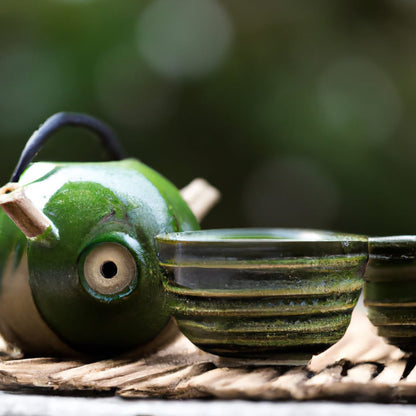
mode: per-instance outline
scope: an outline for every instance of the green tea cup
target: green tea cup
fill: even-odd
[[[272,359],[278,362],[298,364],[306,362],[315,354],[322,352],[336,342],[344,335],[363,284],[363,276],[368,257],[367,237],[355,235],[303,229],[219,229],[213,230],[163,234],[156,237],[156,246],[160,264],[165,270],[164,286],[168,294],[169,308],[184,335],[202,350],[222,356],[261,359]]]
[[[394,236],[390,237],[379,237],[369,238],[369,263],[365,274],[364,293],[364,301],[367,308],[370,321],[377,327],[378,334],[383,337],[390,343],[400,348],[404,351],[414,353],[416,352],[416,236]]]

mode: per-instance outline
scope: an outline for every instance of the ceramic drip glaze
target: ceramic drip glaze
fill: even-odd
[[[383,337],[390,343],[397,346],[406,352],[416,353],[416,236],[396,236],[392,237],[385,237],[369,238],[369,263],[365,275],[364,300],[368,310],[368,317],[377,328],[379,335]]]
[[[95,355],[119,353],[146,344],[157,336],[169,322],[170,314],[162,282],[162,276],[154,246],[154,236],[162,232],[185,231],[199,228],[195,218],[175,187],[156,172],[134,159],[127,159],[122,161],[95,163],[35,163],[26,170],[19,181],[24,187],[25,194],[32,202],[54,225],[35,238],[27,238],[4,213],[0,211],[0,306],[0,330],[7,340],[19,346],[29,355],[43,354],[64,355],[81,352]],[[117,252],[130,257],[136,263],[127,270],[135,275],[115,289],[97,290],[85,275],[85,261],[94,250],[105,245],[121,247]]]
[[[268,358],[297,363],[309,360],[312,355],[323,351],[341,338],[345,332],[363,284],[362,278],[367,260],[367,237],[307,230],[267,229],[244,229],[240,230],[216,230],[168,234],[156,237],[160,263],[165,269],[165,287],[168,294],[169,306],[182,332],[201,349],[223,356],[258,358]]]

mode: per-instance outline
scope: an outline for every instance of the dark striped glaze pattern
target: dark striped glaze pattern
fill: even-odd
[[[365,275],[364,300],[368,310],[369,319],[377,328],[379,335],[384,337],[388,342],[399,347],[404,351],[414,353],[416,352],[416,236],[395,236],[393,237],[378,237],[369,239],[369,263]]]
[[[362,278],[367,260],[367,241],[366,237],[306,230],[266,229],[246,230],[216,230],[186,233],[177,233],[156,237],[160,263],[165,269],[165,285],[171,310],[181,330],[192,342],[205,351],[224,356],[254,358],[269,358],[296,363],[309,360],[313,354],[320,353],[343,337],[363,284]]]

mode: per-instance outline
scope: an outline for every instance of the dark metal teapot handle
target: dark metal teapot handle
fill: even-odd
[[[110,127],[94,117],[84,114],[79,113],[61,112],[50,117],[32,134],[23,150],[19,160],[11,178],[11,182],[17,182],[25,169],[34,158],[40,150],[45,141],[56,131],[65,126],[81,126],[95,133],[101,140],[104,146],[108,151],[113,160],[120,160],[125,158],[125,154],[116,136]]]

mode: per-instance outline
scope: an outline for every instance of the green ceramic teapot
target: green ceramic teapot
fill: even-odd
[[[124,159],[122,152],[111,130],[93,117],[71,113],[59,113],[47,120],[33,135],[26,146],[10,183],[1,189],[0,204],[4,212],[0,212],[0,332],[6,340],[20,347],[27,354],[73,355],[81,352],[97,355],[118,353],[146,345],[165,329],[170,318],[162,285],[161,272],[154,246],[154,236],[159,233],[199,229],[198,221],[179,192],[172,184],[156,172],[135,159]],[[82,126],[94,132],[104,143],[115,161],[96,163],[30,163],[46,139],[55,131],[66,125]]]

